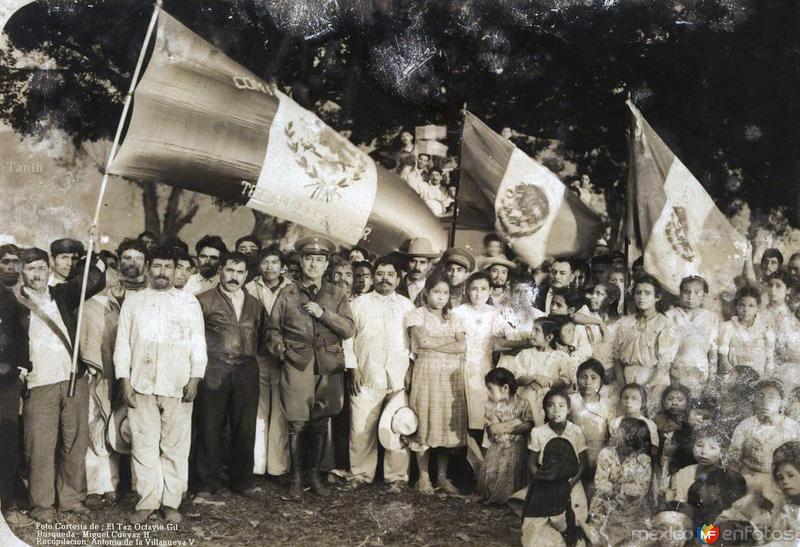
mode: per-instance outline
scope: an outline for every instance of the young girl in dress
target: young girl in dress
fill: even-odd
[[[689,388],[693,397],[698,397],[706,384],[716,376],[717,362],[717,340],[719,332],[719,315],[702,307],[709,290],[708,284],[705,279],[699,276],[689,276],[682,280],[680,286],[680,305],[669,310],[665,314],[674,324],[677,337],[677,353],[670,369],[670,381],[679,383]]]
[[[647,403],[646,394],[642,386],[632,383],[624,386],[620,392],[620,407],[622,414],[612,419],[609,423],[609,434],[613,438],[623,419],[626,418],[634,418],[642,420],[646,425],[650,433],[651,446],[651,450],[650,454],[654,461],[657,456],[659,445],[659,438],[656,424],[645,415]]]
[[[620,292],[617,286],[608,282],[597,282],[587,296],[587,303],[574,314],[575,323],[585,325],[588,338],[592,348],[592,356],[602,363],[606,370],[606,382],[611,383],[615,381],[612,354],[613,342],[616,332],[616,324],[619,316],[617,308],[620,297]]]
[[[488,397],[484,380],[486,375],[492,368],[493,339],[500,329],[496,308],[487,304],[491,291],[491,279],[487,272],[481,271],[470,274],[465,283],[465,293],[469,301],[453,309],[453,315],[464,328],[466,335],[466,351],[464,375],[468,417],[468,427],[472,436],[479,440],[484,428],[485,409]]]
[[[572,320],[574,332],[569,341],[571,346],[575,348],[575,351],[588,358],[592,356],[592,346],[585,326],[578,324],[574,317],[577,312],[584,304],[585,300],[583,294],[575,290],[569,290],[563,293],[554,295],[552,300],[550,312],[552,316],[563,316]]]
[[[796,290],[796,282],[794,277],[787,273],[777,272],[767,278],[767,293],[769,301],[763,312],[764,319],[775,335],[775,376],[779,378],[787,389],[793,389],[800,381],[800,321],[790,309],[787,303],[791,292]]]
[[[677,433],[687,427],[687,418],[690,395],[689,389],[681,384],[672,384],[664,390],[661,400],[661,409],[656,415],[654,419],[659,434],[660,452],[660,486],[659,491],[663,496],[668,488],[671,475],[677,470],[674,464],[674,457],[679,449],[674,437]]]
[[[652,467],[650,455],[650,435],[647,424],[636,418],[627,417],[622,420],[612,436],[613,445],[605,448],[599,453],[595,481],[595,491],[590,507],[592,522],[601,536],[607,538],[608,545],[615,545],[626,540],[631,541],[631,530],[635,529],[651,517],[649,495],[652,477]]]
[[[590,479],[593,475],[599,453],[606,444],[609,438],[608,424],[614,415],[614,404],[607,395],[604,385],[605,370],[602,364],[591,357],[580,365],[577,372],[577,380],[578,392],[570,394],[571,404],[571,421],[580,427],[586,439],[588,471],[585,478]]]
[[[574,321],[568,315],[551,315],[549,318],[559,324],[558,336],[555,341],[555,350],[563,353],[568,357],[569,368],[566,375],[570,389],[575,391],[577,369],[580,364],[591,357],[591,348],[588,344],[588,339],[584,345],[578,340],[577,327]]]
[[[410,371],[411,384],[410,405],[418,417],[418,430],[410,446],[416,453],[420,476],[416,489],[427,495],[434,492],[429,473],[429,455],[431,449],[436,449],[438,469],[437,485],[444,492],[454,494],[459,492],[447,477],[450,449],[466,445],[467,427],[467,416],[463,369],[463,362],[466,349],[464,326],[451,314],[449,282],[444,273],[437,270],[427,278],[424,291],[425,306],[416,309],[405,319],[412,343],[412,351],[417,356]]]
[[[546,393],[543,404],[547,421],[544,425],[535,427],[531,430],[528,448],[530,452],[528,460],[528,465],[531,476],[535,476],[538,468],[542,463],[543,450],[549,440],[560,437],[569,441],[579,461],[579,468],[577,473],[569,479],[572,507],[577,521],[584,524],[588,515],[587,498],[580,479],[585,473],[588,466],[586,439],[580,427],[568,420],[571,402],[569,395],[562,386],[557,386]]]
[[[529,342],[533,347],[521,351],[513,358],[506,360],[504,366],[515,375],[519,389],[520,396],[528,401],[533,412],[534,422],[537,426],[544,424],[545,418],[543,403],[544,396],[551,387],[558,382],[568,383],[570,366],[568,357],[564,352],[554,350],[559,328],[558,324],[545,318],[540,318],[534,321],[532,333]]]
[[[484,504],[503,503],[515,492],[525,487],[527,483],[527,437],[533,426],[533,419],[530,407],[527,401],[517,395],[517,384],[513,374],[505,368],[496,368],[489,371],[484,379],[489,396],[486,408],[486,432],[483,439],[483,447],[487,449],[478,476],[477,489]]]
[[[757,289],[747,286],[738,290],[734,299],[736,315],[722,325],[720,332],[719,361],[720,369],[723,374],[729,373],[735,366],[750,366],[763,377],[769,376],[774,368],[774,356],[775,340],[774,333],[768,325],[758,314],[760,294]]]

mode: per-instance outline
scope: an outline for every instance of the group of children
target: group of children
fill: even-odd
[[[521,290],[518,286],[502,297],[492,296],[490,279],[480,271],[466,279],[463,303],[453,309],[447,276],[434,274],[427,278],[423,305],[408,320],[415,357],[410,402],[420,426],[410,445],[417,453],[420,475],[417,489],[428,494],[435,488],[428,474],[429,453],[434,449],[438,465],[437,487],[446,492],[456,492],[447,477],[449,450],[478,442],[482,459],[476,464],[477,490],[485,503],[522,502],[522,545],[642,545],[642,539],[631,531],[670,529],[672,533],[650,535],[672,545],[689,544],[697,526],[707,523],[726,523],[749,545],[780,531],[800,529],[800,427],[795,419],[800,419],[800,323],[786,303],[794,284],[785,274],[773,274],[767,281],[768,301],[763,305],[757,289],[742,286],[734,299],[735,315],[727,321],[703,306],[710,287],[702,277],[692,276],[682,280],[678,305],[662,311],[662,286],[644,273],[626,290],[635,310],[620,317],[619,302],[623,295],[618,283],[602,281],[585,290],[554,291],[547,314],[519,306]]]

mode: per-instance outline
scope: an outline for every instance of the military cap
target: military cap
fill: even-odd
[[[335,244],[326,238],[317,236],[309,236],[297,240],[293,248],[302,255],[330,255],[335,249]]]

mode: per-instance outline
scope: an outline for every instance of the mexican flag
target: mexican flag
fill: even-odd
[[[134,93],[132,114],[119,150],[111,165],[110,173],[138,180],[159,182],[214,196],[296,223],[347,245],[359,244],[379,254],[395,250],[406,240],[415,237],[427,237],[438,250],[446,246],[446,230],[415,192],[399,177],[375,164],[371,158],[312,113],[228,57],[162,10],[158,17],[155,44],[142,77]]]
[[[475,116],[467,111],[461,145],[461,167],[458,196],[458,225],[463,226],[497,230],[507,241],[515,253],[531,266],[537,266],[546,259],[563,254],[588,256],[602,233],[602,221],[580,201],[579,197],[569,190],[555,174],[520,150],[510,141],[500,136]]]
[[[634,105],[628,101],[631,117],[631,137],[626,232],[629,243],[629,257],[631,261],[643,255],[645,270],[656,277],[668,291],[677,294],[681,280],[688,275],[702,275],[711,286],[721,290],[732,287],[734,278],[741,273],[747,251],[746,238],[737,232],[718,208],[700,183],[659,137]]]

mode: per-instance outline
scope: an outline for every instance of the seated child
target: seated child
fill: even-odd
[[[673,383],[662,392],[661,403],[661,408],[654,418],[659,434],[660,451],[659,458],[659,492],[663,494],[668,488],[670,475],[673,467],[673,458],[678,449],[674,439],[676,432],[686,427],[686,423],[690,392],[688,388],[681,384]]]
[[[570,502],[571,479],[579,473],[579,462],[572,444],[565,438],[556,436],[547,441],[540,455],[537,465],[531,467],[532,472],[523,514],[522,535],[522,546],[527,547],[551,546],[556,547],[567,545],[564,536],[575,522]]]
[[[530,342],[533,347],[521,350],[515,357],[506,359],[502,361],[504,367],[514,374],[519,388],[519,395],[529,402],[533,415],[535,425],[539,426],[546,422],[542,403],[544,396],[551,387],[558,382],[568,383],[569,361],[565,353],[555,350],[556,338],[558,334],[558,324],[545,318],[539,318],[534,321]]]
[[[489,396],[486,408],[486,433],[483,439],[483,446],[486,450],[477,478],[477,488],[483,502],[487,504],[504,502],[515,492],[525,487],[528,479],[527,460],[527,437],[533,425],[532,413],[527,401],[517,395],[517,385],[513,374],[505,368],[496,368],[487,373],[485,381]]]
[[[695,430],[693,449],[694,458],[697,463],[684,467],[676,472],[671,478],[670,486],[666,494],[666,501],[687,502],[689,490],[694,483],[704,481],[712,471],[723,467],[723,455],[724,437],[720,431],[712,427],[707,427],[702,429]]]
[[[590,358],[582,363],[578,368],[577,376],[578,392],[570,394],[571,402],[571,421],[580,427],[586,439],[589,472],[587,476],[593,475],[599,453],[606,444],[609,437],[608,424],[614,415],[614,405],[608,396],[604,385],[605,375],[605,370],[602,364],[594,358]]]
[[[658,431],[656,424],[645,416],[646,401],[646,397],[643,387],[637,384],[626,384],[620,392],[620,402],[622,415],[614,418],[609,422],[609,433],[612,438],[624,417],[628,417],[640,419],[645,422],[650,432],[651,444],[651,457],[655,459],[658,455],[659,441]]]
[[[736,315],[722,325],[720,332],[719,359],[719,368],[722,373],[729,373],[734,366],[750,366],[763,377],[770,375],[774,368],[774,356],[775,340],[774,333],[767,323],[758,314],[760,295],[758,290],[752,287],[747,286],[738,290],[735,297],[735,303]]]
[[[621,422],[612,437],[612,445],[603,449],[599,454],[595,478],[595,492],[589,509],[592,516],[592,526],[597,528],[600,535],[605,537],[608,544],[615,545],[623,541],[631,539],[631,531],[650,518],[649,494],[652,480],[652,465],[650,455],[651,439],[648,427],[641,419],[626,417]]]
[[[529,458],[529,467],[532,476],[542,461],[542,450],[549,440],[556,437],[561,437],[566,439],[570,442],[579,461],[579,470],[577,474],[570,478],[571,496],[573,510],[579,523],[585,523],[588,512],[586,494],[579,479],[585,474],[588,464],[586,440],[581,428],[568,420],[570,409],[570,399],[569,395],[562,386],[557,386],[546,393],[543,404],[547,421],[544,425],[533,428],[531,432],[528,447],[530,451]]]
[[[756,384],[753,404],[754,416],[746,419],[737,426],[732,436],[729,451],[730,467],[734,470],[741,472],[747,481],[749,493],[757,493],[772,501],[780,496],[772,481],[772,455],[776,448],[787,441],[800,439],[800,425],[792,419],[783,415],[783,386],[777,379],[765,379]]]
[[[687,420],[684,426],[674,432],[672,439],[674,449],[668,473],[673,474],[678,470],[689,465],[696,463],[693,454],[694,432],[709,426],[717,420],[718,412],[715,400],[708,397],[699,399],[690,399]],[[720,430],[724,438],[728,439],[730,435],[726,435]]]

